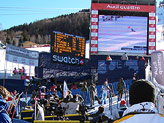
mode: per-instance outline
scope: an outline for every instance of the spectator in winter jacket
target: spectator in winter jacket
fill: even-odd
[[[2,86],[0,86],[0,123],[11,123],[11,120],[8,113],[8,106],[6,102],[6,101],[10,95],[9,91],[4,87]]]
[[[117,86],[118,96],[119,98],[117,99],[121,100],[122,99],[123,91],[127,90],[126,89],[126,86],[124,81],[123,78],[120,78],[120,79]]]
[[[89,88],[89,92],[90,100],[90,105],[91,107],[95,104],[94,103],[96,92],[96,85],[93,83],[92,82]]]
[[[77,86],[74,82],[71,87],[71,90],[75,90],[79,88]]]
[[[142,123],[140,122],[149,123],[164,123],[164,115],[163,117],[160,113],[159,115],[158,112],[155,106],[155,87],[150,81],[144,80],[137,80],[136,82],[132,83],[132,84],[129,91],[129,102],[131,106],[126,110],[124,111],[123,116],[121,119],[114,121],[114,123]]]
[[[105,81],[103,86],[102,84],[101,90],[100,90],[102,94],[101,99],[102,97],[101,102],[102,104],[106,104],[107,94],[108,96],[108,94],[111,89],[108,84],[108,81],[106,81]]]
[[[82,85],[81,90],[81,94],[84,100],[84,104],[88,103],[87,102],[88,96],[88,91],[87,82],[84,82]]]
[[[123,113],[127,108],[126,101],[122,99],[120,102],[120,105],[118,109],[113,110],[112,117],[113,115],[113,120],[116,120],[122,117]]]

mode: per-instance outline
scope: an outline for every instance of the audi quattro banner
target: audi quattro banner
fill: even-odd
[[[151,59],[152,73],[153,78],[157,81],[157,83],[164,86],[164,51],[156,51],[151,54]]]

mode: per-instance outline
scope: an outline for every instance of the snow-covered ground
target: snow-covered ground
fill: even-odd
[[[104,112],[108,117],[113,118],[113,115],[116,114],[117,110],[118,112],[119,106],[119,102],[116,100],[118,99],[117,96],[113,96],[115,97],[112,97],[112,106],[109,106],[109,98],[107,98],[107,104],[105,104],[103,105],[105,109],[105,112]],[[99,102],[95,101],[95,105],[94,106],[95,108],[88,111],[88,113],[94,114],[95,113],[98,111],[99,106],[100,106],[102,105],[97,103]],[[125,99],[125,94],[124,94],[122,99],[126,100]],[[127,103],[127,107],[129,105],[128,100],[126,101]],[[87,105],[90,106],[90,104]]]

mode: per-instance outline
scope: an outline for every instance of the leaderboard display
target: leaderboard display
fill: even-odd
[[[85,38],[83,37],[77,36],[70,34],[63,33],[61,32],[53,31],[51,42],[51,60],[52,62],[63,63],[73,65],[82,65],[84,64],[85,52]]]

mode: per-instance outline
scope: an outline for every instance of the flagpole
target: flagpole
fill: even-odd
[[[5,87],[6,73],[7,66],[6,57],[6,52],[5,55],[5,59],[4,72],[3,85]]]

